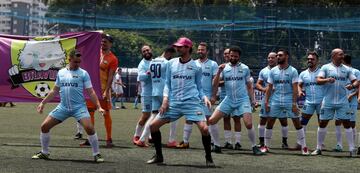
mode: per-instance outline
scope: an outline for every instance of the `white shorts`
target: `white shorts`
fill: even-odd
[[[113,92],[116,94],[123,94],[123,87],[118,87],[115,89],[113,89]]]

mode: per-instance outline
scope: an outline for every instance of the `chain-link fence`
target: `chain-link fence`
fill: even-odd
[[[120,66],[131,68],[136,67],[140,59],[140,47],[143,42],[150,42],[155,50],[155,56],[160,55],[162,49],[173,42],[180,36],[187,36],[197,43],[201,41],[207,42],[210,46],[209,57],[220,63],[222,62],[222,50],[232,45],[237,45],[241,47],[243,52],[240,60],[249,66],[257,74],[266,64],[266,57],[269,52],[282,48],[288,49],[291,55],[290,63],[300,71],[306,68],[305,55],[308,50],[315,50],[321,55],[321,63],[329,62],[329,56],[332,49],[339,47],[353,57],[353,64],[354,68],[360,68],[360,42],[360,12],[357,7],[343,7],[339,8],[319,7],[279,7],[274,4],[252,7],[253,6],[217,5],[194,6],[189,5],[175,6],[133,6],[116,5],[108,6],[101,6],[91,3],[74,5],[58,6],[49,6],[45,16],[41,17],[36,15],[24,16],[10,12],[1,12],[0,16],[5,16],[20,20],[37,20],[47,24],[44,34],[51,33],[55,34],[83,30],[109,30],[114,34],[116,44],[113,50],[120,60]],[[129,81],[130,85],[134,85],[134,81]],[[117,33],[113,30],[122,30]],[[132,35],[123,36],[127,33]]]

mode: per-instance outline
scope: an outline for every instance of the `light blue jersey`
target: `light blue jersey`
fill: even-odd
[[[320,71],[320,70],[318,67],[316,70],[312,72],[308,69],[300,73],[299,78],[299,83],[302,83],[305,90],[305,102],[308,104],[320,104],[323,99],[323,88],[322,86],[317,84],[316,79]]]
[[[349,102],[352,107],[356,107],[357,110],[358,103],[357,98],[358,98],[356,93],[355,97],[354,95]],[[359,70],[352,67],[347,67],[350,69],[357,79],[359,79],[360,77],[360,72]],[[346,90],[348,91],[348,95],[352,94],[352,93],[356,92],[356,89],[352,89],[350,90]],[[348,84],[351,84],[350,80],[348,80]]]
[[[334,107],[344,105],[348,105],[347,95],[348,93],[346,88],[345,87],[348,83],[348,81],[351,81],[356,79],[355,75],[352,73],[351,69],[350,69],[345,66],[341,64],[341,65],[337,67],[332,63],[328,63],[330,64],[323,65],[320,70],[318,77],[329,78],[334,78],[336,82],[332,83],[325,83],[323,87],[324,93],[323,103],[324,107]]]
[[[211,98],[212,94],[212,82],[213,78],[216,74],[217,73],[218,65],[215,61],[208,59],[204,62],[201,62],[199,58],[196,62],[200,67],[201,65],[202,73],[202,79],[201,81],[204,94],[209,98]]]
[[[225,86],[220,86],[222,87],[218,87],[220,88],[220,92],[219,97],[220,97],[220,101],[224,99],[226,95],[226,91]]]
[[[142,59],[138,66],[138,76],[137,80],[140,81],[142,90],[141,91],[141,96],[152,96],[152,85],[151,76],[146,72],[150,71],[150,66],[151,60],[148,60]]]
[[[241,63],[239,63],[233,66],[231,63],[227,63],[224,69],[221,74],[221,77],[224,81],[226,92],[226,97],[224,98],[216,109],[220,111],[226,115],[242,117],[244,113],[251,113],[251,106],[248,93],[247,86],[248,82],[252,82],[250,78],[250,72],[249,67]]]
[[[245,64],[239,63],[237,65],[233,66],[232,67],[231,63],[227,63],[224,69],[221,74],[221,76],[225,83],[224,83],[226,91],[226,96],[224,100],[229,101],[232,103],[249,102],[249,97],[247,89],[247,83],[251,82],[250,79],[250,72],[249,68]]]
[[[201,82],[202,72],[201,67],[197,65],[195,61],[191,59],[189,62],[183,63],[180,62],[180,58],[174,58],[167,63],[166,80],[163,96],[169,97],[169,110],[162,115],[159,114],[155,117],[158,119],[164,119],[174,121],[178,119],[183,115],[187,121],[202,122],[206,121],[205,115],[203,109],[201,105],[200,98],[203,99],[205,96],[202,89]]]
[[[267,83],[269,74],[271,69],[270,66],[268,66],[264,68],[260,71],[258,79],[259,80],[263,81],[262,86],[263,87],[265,87],[263,88],[267,87],[268,84]]]
[[[268,79],[269,74],[271,69],[270,66],[268,66],[264,68],[259,72],[259,75],[258,80],[263,81],[262,83],[262,87],[267,87],[268,85],[267,81]],[[259,112],[260,117],[265,117],[269,116],[269,112],[266,112],[265,105],[265,96],[263,96],[261,101],[261,105],[260,114]],[[271,102],[271,99],[270,100]]]
[[[282,106],[292,104],[293,96],[293,84],[298,82],[298,74],[297,70],[293,67],[289,65],[288,67],[284,69],[280,69],[278,64],[278,66],[272,68],[269,74],[268,82],[269,84],[273,84],[273,89],[271,99],[271,105],[278,105]]]
[[[171,59],[167,65],[166,80],[163,96],[169,96],[170,105],[175,102],[185,102],[189,101],[190,102],[195,100],[199,101],[206,95],[204,95],[201,83],[202,73],[201,67],[197,65],[197,63],[193,60],[188,61],[190,62],[185,63],[181,63],[179,58]]]
[[[166,75],[166,66],[168,62],[168,61],[166,58],[162,57],[158,57],[154,59],[153,59],[150,64],[151,79],[152,83],[152,96],[162,96],[163,94],[163,90],[165,85]]]
[[[71,111],[79,109],[83,107],[86,107],[85,99],[83,94],[83,90],[88,88],[92,88],[92,86],[90,78],[88,73],[84,70],[80,68],[76,70],[70,70],[67,68],[63,68],[58,72],[57,77],[55,83],[56,86],[60,88],[59,92],[61,100],[59,105],[62,109],[66,109],[67,111]]]

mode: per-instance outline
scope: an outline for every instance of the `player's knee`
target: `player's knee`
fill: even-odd
[[[266,129],[273,129],[273,124],[269,123],[267,124],[266,125]]]
[[[138,123],[140,126],[144,126],[146,122],[146,121],[143,117],[141,118],[140,119]]]
[[[150,131],[153,132],[159,131],[159,126],[157,124],[151,123],[150,126]]]
[[[301,121],[301,125],[307,125],[310,119],[306,117],[302,117],[300,121]]]
[[[323,121],[320,120],[319,127],[322,128],[326,128],[327,126],[327,122]]]
[[[200,131],[203,136],[205,136],[209,135],[209,131],[208,126],[204,126],[200,128]]]
[[[249,123],[245,125],[246,128],[250,130],[251,128],[252,130],[253,124],[251,123]]]
[[[43,133],[47,133],[51,130],[50,129],[47,124],[42,124],[40,128],[41,128],[41,132]]]
[[[355,121],[351,121],[350,123],[350,127],[354,129],[356,126],[356,122]]]
[[[86,133],[89,135],[94,135],[95,133],[95,132],[94,128],[87,128],[89,129],[85,129]]]
[[[341,120],[335,120],[335,124],[336,126],[340,126],[342,122]]]

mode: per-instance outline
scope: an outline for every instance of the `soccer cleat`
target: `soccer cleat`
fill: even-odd
[[[154,155],[151,159],[147,161],[147,164],[159,164],[164,162],[162,161],[164,161],[162,156],[160,156]]]
[[[321,146],[322,150],[326,150],[325,145],[326,144],[322,144]]]
[[[121,109],[126,109],[126,107],[125,106],[121,106]]]
[[[314,150],[311,154],[312,156],[321,155],[322,155],[322,154],[320,149],[318,149]]]
[[[357,154],[358,155],[360,155],[360,147],[358,147]]]
[[[221,148],[220,146],[214,145],[212,148],[212,152],[219,153],[217,154],[222,153]]]
[[[301,151],[302,150],[302,146],[300,144],[296,143],[295,147],[292,149],[295,150]]]
[[[90,146],[90,144],[88,140],[86,140],[82,143],[80,143],[80,145],[81,147]]]
[[[260,148],[259,150],[259,147],[255,146],[253,146],[252,149],[254,155],[264,155],[265,153],[266,152],[262,152]]]
[[[134,145],[136,145],[136,141],[137,141],[141,138],[138,136],[134,136],[132,140]]]
[[[343,147],[341,145],[337,144],[333,150],[335,152],[342,152],[343,151]]]
[[[264,146],[260,148],[260,151],[263,153],[269,153],[269,147],[265,145]]]
[[[233,145],[231,143],[227,142],[226,141],[223,148],[228,149],[233,149]]]
[[[307,147],[305,147],[301,149],[302,153],[302,155],[309,155],[310,153]]]
[[[184,143],[186,142],[182,141],[176,146],[176,148],[181,149],[188,149],[189,147],[189,143]]]
[[[41,152],[39,152],[32,156],[32,159],[40,159],[49,160],[50,159],[49,156],[51,154],[45,154],[40,151]]]
[[[281,149],[288,149],[289,147],[287,143],[288,142],[283,142],[281,147],[283,148]]]
[[[144,142],[146,141],[137,140],[135,145],[137,145],[139,147],[148,147],[148,145]]]
[[[350,157],[356,157],[357,152],[356,149],[352,149],[354,150],[350,151]]]
[[[175,141],[171,141],[173,142],[168,142],[166,146],[169,148],[176,148],[177,146],[177,142]]]
[[[77,133],[74,137],[74,139],[79,140],[77,139],[82,139],[82,134],[81,133]]]
[[[209,167],[214,168],[215,166],[215,165],[211,156],[212,155],[204,157],[206,158],[206,166]]]
[[[240,143],[236,143],[234,147],[234,150],[241,150],[242,147]]]
[[[104,162],[104,158],[99,154],[98,154],[94,156],[94,161],[98,163],[100,163]]]
[[[261,148],[262,147],[266,144],[260,143],[256,145],[258,146],[257,147]]]
[[[111,148],[115,146],[112,141],[112,139],[108,139],[107,141],[106,139],[106,148]]]

